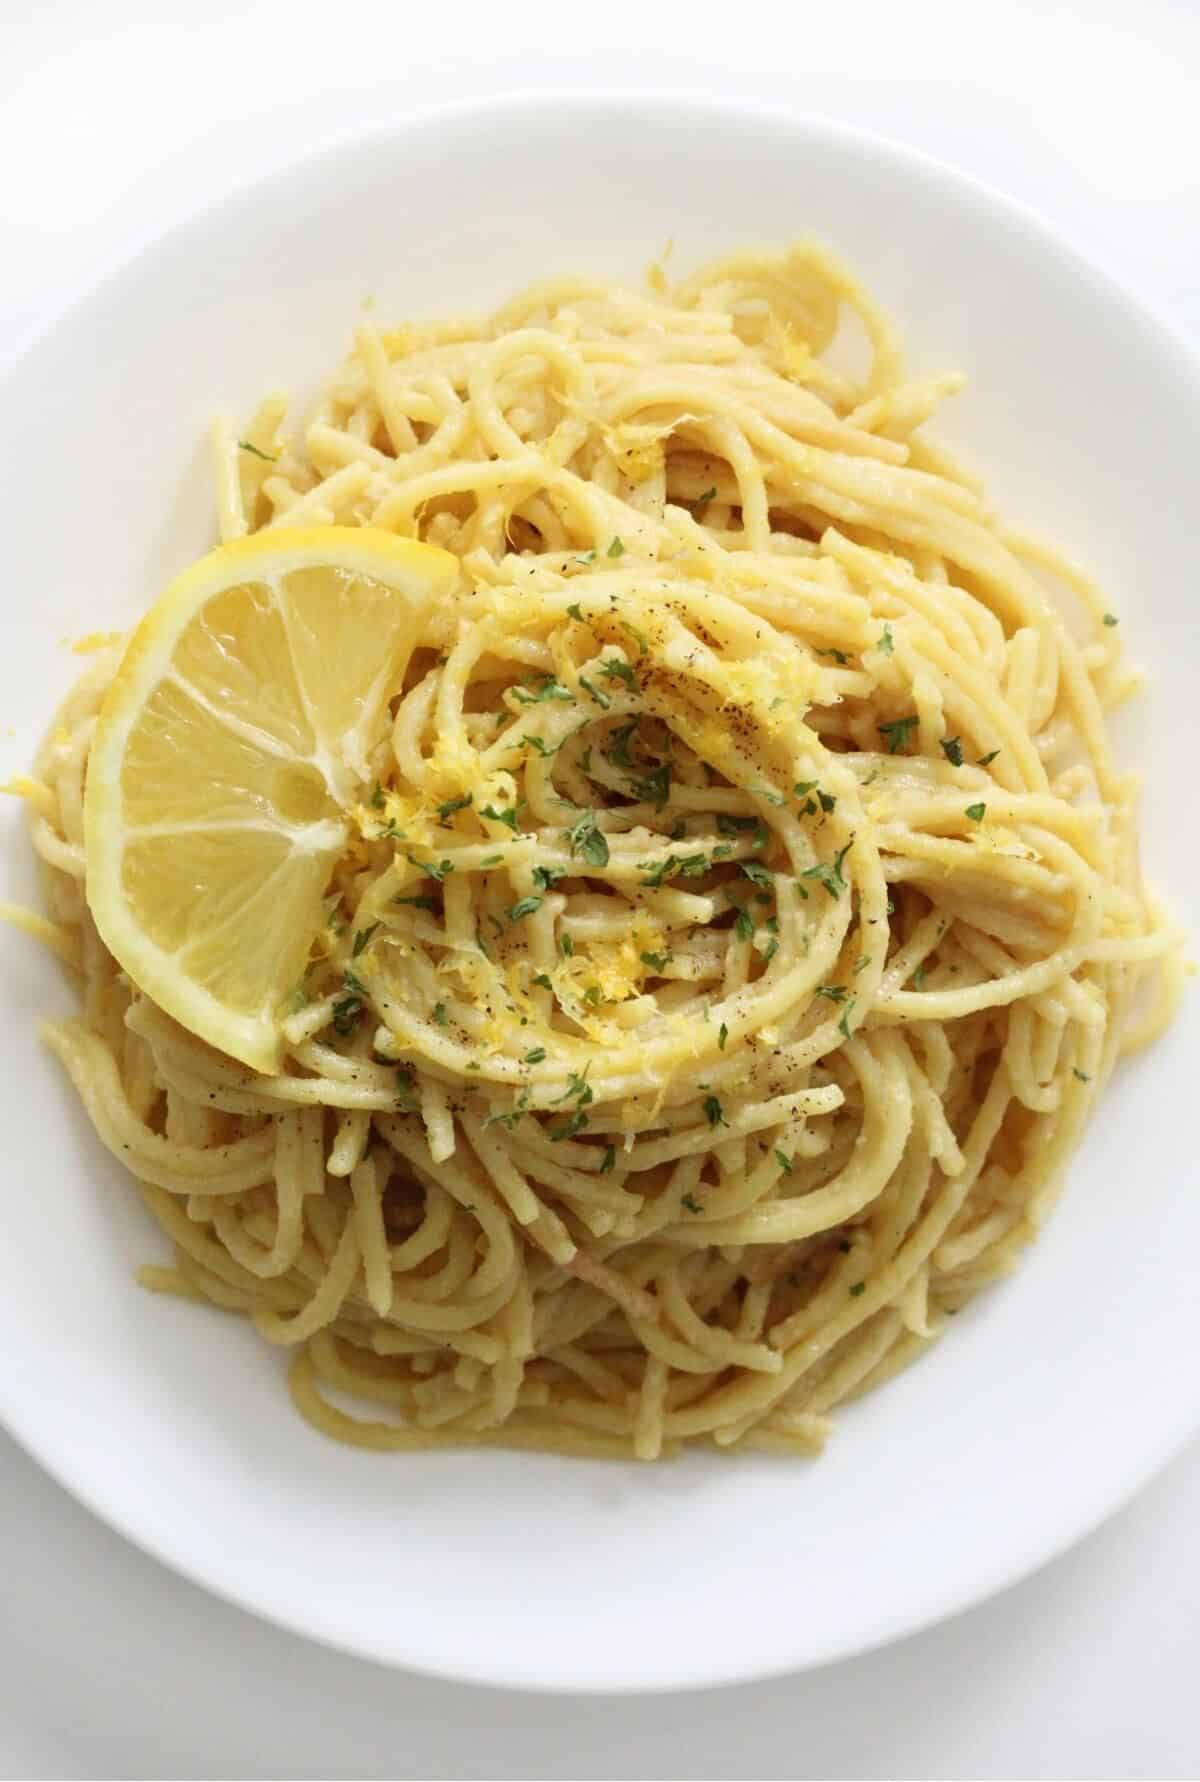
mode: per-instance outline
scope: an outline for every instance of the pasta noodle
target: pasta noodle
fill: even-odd
[[[23,787],[46,877],[50,939],[81,982],[81,1015],[45,1029],[105,1145],[130,1168],[175,1257],[143,1272],[145,1285],[239,1313],[290,1356],[294,1403],[322,1431],[370,1449],[489,1443],[654,1459],[696,1440],[730,1450],[819,1451],[835,1406],[871,1388],[924,1349],[980,1287],[1008,1271],[1043,1221],[1090,1110],[1119,1056],[1167,1020],[1179,982],[1177,937],[1141,886],[1133,783],[1111,763],[1104,714],[1133,687],[1103,597],[1083,573],[995,517],[980,490],[918,431],[957,378],[908,380],[891,326],[836,262],[803,244],[779,256],[739,252],[669,288],[660,270],[645,293],[572,279],[534,286],[487,320],[357,329],[353,349],[294,438],[284,397],[271,396],[241,433],[224,417],[213,432],[222,537],[279,524],[368,523],[443,545],[461,561],[461,591],[434,616],[394,701],[308,970],[287,1011],[284,1073],[260,1077],[188,1034],[122,975],[90,924],[81,810],[90,736],[121,646],[101,645]]]

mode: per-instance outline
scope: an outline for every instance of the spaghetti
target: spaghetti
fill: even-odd
[[[957,379],[907,382],[891,327],[837,263],[805,244],[779,257],[739,253],[668,289],[659,270],[646,294],[578,280],[534,286],[491,318],[379,332],[366,321],[296,443],[285,435],[287,403],[271,397],[240,436],[226,419],[214,431],[222,536],[279,524],[370,524],[444,545],[461,561],[461,592],[435,615],[393,702],[305,978],[285,1015],[285,1071],[260,1077],[196,1040],[123,978],[89,920],[80,810],[90,735],[120,647],[105,647],[65,706],[28,789],[57,945],[82,981],[82,1015],[46,1029],[104,1143],[131,1169],[175,1256],[144,1283],[248,1316],[266,1341],[289,1348],[294,1402],[320,1430],[372,1449],[487,1443],[655,1458],[697,1439],[724,1449],[819,1450],[834,1406],[880,1383],[927,1346],[978,1288],[1007,1271],[1043,1221],[1090,1109],[1119,1055],[1167,1020],[1180,976],[1175,938],[1141,887],[1133,787],[1111,765],[1103,714],[1132,688],[1102,596],[1077,569],[998,522],[973,484],[917,431]]]

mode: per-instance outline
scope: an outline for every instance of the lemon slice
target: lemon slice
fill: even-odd
[[[321,899],[349,833],[345,812],[358,799],[413,647],[432,604],[453,588],[459,566],[448,553],[366,528],[271,529],[216,550],[179,576],[138,626],[104,702],[88,760],[84,818],[88,902],[100,936],[134,983],[193,1033],[261,1072],[281,1068],[280,1002],[300,977],[321,919]]]

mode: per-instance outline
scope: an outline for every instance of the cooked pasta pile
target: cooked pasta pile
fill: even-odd
[[[145,1283],[237,1312],[290,1354],[294,1402],[319,1429],[370,1448],[489,1443],[654,1459],[696,1440],[724,1449],[819,1450],[834,1406],[883,1381],[930,1343],[978,1288],[1007,1271],[1042,1222],[1094,1100],[1120,1055],[1168,1017],[1178,978],[1176,943],[1140,883],[1133,787],[1111,764],[1103,714],[1130,690],[1113,613],[1082,573],[998,521],[978,489],[917,431],[957,378],[907,382],[890,326],[835,262],[805,244],[779,257],[739,253],[668,289],[660,271],[646,293],[577,280],[535,286],[489,319],[357,331],[353,351],[295,436],[282,397],[265,402],[242,433],[220,421],[215,450],[223,537],[276,524],[366,523],[440,544],[460,559],[461,585],[423,635],[374,749],[308,968],[287,1006],[284,1074],[260,1076],[189,1035],[119,972],[88,919],[80,811],[90,733],[121,648],[105,650],[66,704],[29,789],[57,944],[82,978],[83,1013],[47,1030],[103,1140],[132,1171],[175,1256]]]

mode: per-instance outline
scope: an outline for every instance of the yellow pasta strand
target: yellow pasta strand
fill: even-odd
[[[50,915],[15,917],[82,974],[81,1016],[45,1028],[105,1145],[130,1168],[173,1250],[142,1282],[243,1315],[292,1354],[289,1389],[300,1413],[328,1435],[375,1451],[487,1443],[654,1460],[698,1440],[724,1451],[819,1452],[834,1407],[892,1376],[1035,1234],[1114,1062],[1168,1022],[1183,981],[1177,938],[1138,875],[1134,788],[1111,764],[1103,715],[1129,689],[1109,604],[1079,569],[993,519],[975,483],[916,434],[958,377],[908,383],[893,329],[840,265],[807,243],[779,256],[742,253],[643,293],[575,280],[534,286],[490,319],[359,330],[300,441],[287,436],[285,399],[270,396],[240,432],[223,416],[212,431],[221,537],[296,520],[380,524],[452,549],[464,567],[459,595],[436,612],[396,695],[304,982],[284,1015],[288,1060],[280,1077],[255,1076],[184,1032],[115,969],[88,919],[80,802],[91,733],[115,660],[97,660],[69,698],[22,795],[44,871]],[[851,373],[823,357],[846,310],[857,313],[866,361]],[[1055,602],[1065,586],[1084,615],[1074,630]]]

